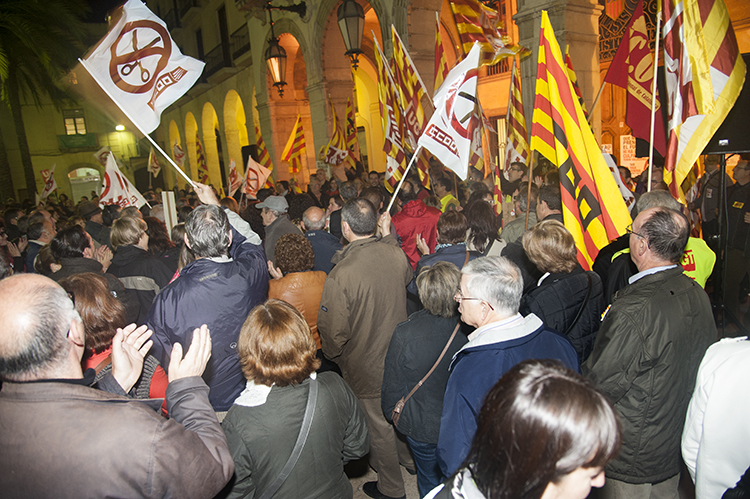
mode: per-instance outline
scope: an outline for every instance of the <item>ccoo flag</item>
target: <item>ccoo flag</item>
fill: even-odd
[[[624,232],[631,219],[614,179],[607,166],[592,131],[587,122],[565,68],[562,55],[546,11],[542,11],[536,91],[530,148],[540,153],[559,168],[565,225],[572,234],[576,243],[579,263],[589,270],[599,250]]]
[[[476,43],[465,59],[455,66],[449,73],[435,97],[435,110],[419,140],[418,144],[429,151],[448,168],[453,171],[463,180],[467,178],[471,146],[474,130],[478,120],[473,119],[477,102],[476,98],[478,70],[481,49],[480,44]]]
[[[205,63],[183,55],[170,36],[166,24],[149,10],[145,4],[138,0],[128,0],[123,7],[122,16],[87,58],[80,62],[141,131],[149,134],[158,127],[162,111],[186,93],[201,76]]]
[[[112,204],[116,204],[123,208],[130,206],[134,206],[138,208],[147,203],[145,199],[122,173],[118,167],[113,153],[110,152],[106,157],[106,167],[103,182],[103,187],[100,196],[100,206]]]

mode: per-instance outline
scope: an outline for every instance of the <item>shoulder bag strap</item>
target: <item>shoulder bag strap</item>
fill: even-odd
[[[573,329],[579,320],[589,300],[592,288],[592,280],[590,275],[586,271],[586,276],[588,280],[588,286],[586,294],[583,302],[573,322],[567,329],[564,334],[567,336]]]
[[[452,342],[456,335],[461,323],[459,321],[453,331],[449,339],[439,357],[435,363],[429,371],[409,393],[404,400],[404,404],[411,398],[414,393],[418,390],[434,371],[441,361],[452,343]]]
[[[303,422],[294,447],[288,460],[276,479],[263,492],[258,499],[270,499],[278,490],[290,474],[300,456],[310,431],[317,398],[318,386],[316,378],[310,380],[308,397]]]
[[[467,246],[466,251],[465,259],[462,266],[462,267],[466,265],[469,261],[470,257],[470,252]]]

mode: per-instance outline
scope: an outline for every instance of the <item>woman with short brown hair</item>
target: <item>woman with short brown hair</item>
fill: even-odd
[[[260,497],[277,478],[292,454],[297,440],[303,441],[302,450],[290,473],[277,490],[274,497],[349,498],[353,496],[351,485],[343,470],[344,463],[363,456],[369,449],[369,437],[365,417],[354,394],[339,375],[330,372],[314,373],[320,363],[315,357],[315,345],[306,322],[299,312],[286,302],[271,299],[253,309],[243,325],[238,342],[240,364],[248,384],[228,412],[222,424],[235,464],[235,483],[228,497]],[[314,403],[306,439],[301,433],[308,406]]]

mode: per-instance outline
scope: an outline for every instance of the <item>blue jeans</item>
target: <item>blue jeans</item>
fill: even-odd
[[[407,436],[407,441],[412,452],[417,471],[417,483],[420,497],[423,497],[442,482],[442,475],[436,457],[436,444],[431,444],[417,441]]]

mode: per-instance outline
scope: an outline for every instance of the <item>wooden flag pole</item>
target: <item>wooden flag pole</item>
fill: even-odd
[[[195,184],[175,162],[162,149],[140,126],[131,116],[130,114],[117,100],[101,83],[95,74],[89,68],[84,60],[79,58],[78,60],[98,85],[118,107],[138,130],[152,145],[163,157],[167,159],[168,163],[172,165],[187,182],[195,189]]]
[[[418,146],[416,150],[408,164],[406,169],[403,174],[400,181],[392,195],[392,196],[386,211],[389,213],[395,201],[397,194],[407,177],[409,171],[412,165],[422,150],[422,146]]]
[[[659,49],[661,18],[662,13],[660,8],[657,13],[655,43],[654,64],[652,88],[651,111],[649,150],[648,179],[647,192],[651,192],[651,185],[653,166],[653,147],[655,127],[655,108],[657,89],[657,74],[659,54]]]
[[[588,120],[587,120],[590,126],[592,118],[593,120],[594,110],[600,98],[603,91],[603,89],[607,82],[603,82],[600,87],[598,92],[593,103],[592,102],[591,110],[589,114]]]

